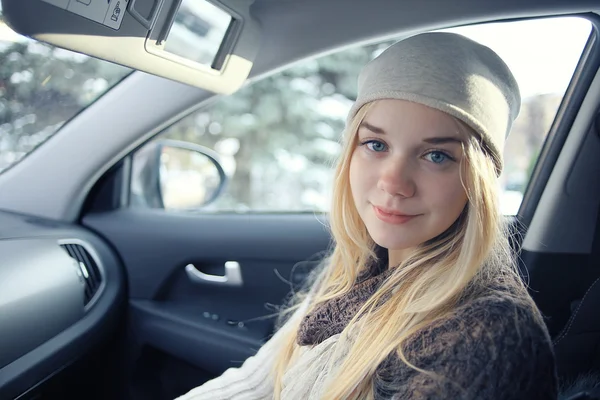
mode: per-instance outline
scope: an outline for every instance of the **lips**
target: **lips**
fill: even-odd
[[[412,215],[404,214],[401,212],[391,209],[382,207],[374,206],[373,204],[373,209],[375,214],[378,218],[384,222],[394,224],[402,224],[406,223],[410,221],[419,215]]]

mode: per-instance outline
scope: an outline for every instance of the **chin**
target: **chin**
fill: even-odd
[[[391,237],[388,235],[375,235],[371,234],[371,237],[376,244],[381,247],[385,248],[389,250],[403,250],[414,247],[419,244],[411,240],[402,240],[397,237]]]

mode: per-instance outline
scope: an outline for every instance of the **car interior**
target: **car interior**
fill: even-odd
[[[488,23],[499,23],[570,16],[589,21],[590,31],[541,147],[516,214],[507,217],[523,278],[544,317],[554,346],[562,398],[600,398],[600,209],[600,3],[590,0],[454,1],[212,0],[208,3],[230,13],[238,25],[230,24],[211,68],[223,68],[221,75],[158,58],[144,43],[158,31],[153,24],[170,15],[157,5],[179,6],[181,1],[108,1],[110,12],[101,23],[67,10],[60,0],[2,0],[2,15],[13,31],[39,41],[131,68],[108,90],[74,115],[32,151],[0,173],[0,399],[172,399],[244,362],[273,334],[276,309],[301,284],[331,244],[326,213],[303,210],[285,212],[210,209],[172,210],[164,188],[157,184],[160,163],[165,161],[165,148],[196,152],[205,156],[215,183],[202,204],[229,195],[225,180],[250,178],[228,177],[231,162],[217,149],[157,138],[180,121],[210,112],[215,104],[300,63],[357,46],[395,40],[419,32]],[[137,197],[131,186],[142,162],[151,167],[142,185],[148,195]],[[277,140],[276,133],[262,132],[257,146]],[[0,81],[0,98],[11,96]],[[99,3],[76,0],[87,7]],[[0,120],[0,154],[3,130]]]

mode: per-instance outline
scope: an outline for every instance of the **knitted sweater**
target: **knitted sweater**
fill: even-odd
[[[420,368],[437,373],[446,379],[438,380],[413,369],[394,356],[389,356],[378,368],[374,381],[375,399],[476,399],[499,400],[522,399],[537,400],[557,398],[557,384],[551,341],[540,314],[526,291],[507,280],[500,278],[478,296],[472,297],[460,304],[454,313],[428,326],[410,337],[404,348],[407,359]],[[364,276],[347,295],[321,305],[309,315],[305,315],[308,302],[304,303],[283,327],[252,357],[239,368],[231,368],[222,375],[189,392],[177,400],[222,399],[247,400],[273,398],[273,383],[270,372],[283,337],[300,322],[297,338],[301,350],[283,376],[281,398],[287,400],[321,399],[331,369],[340,363],[340,353],[336,347],[341,332],[360,307],[374,292],[391,272],[381,271]]]

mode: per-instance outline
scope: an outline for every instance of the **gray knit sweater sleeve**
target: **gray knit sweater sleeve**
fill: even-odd
[[[390,357],[379,370],[376,388],[377,398],[424,400],[443,399],[530,400],[557,399],[557,382],[551,342],[540,315],[532,303],[497,297],[488,297],[473,301],[465,307],[459,308],[453,316],[431,326],[418,333],[405,349],[406,358],[417,367],[439,374],[440,378],[435,378],[410,368],[396,358]]]
[[[230,368],[221,375],[190,391],[175,400],[199,400],[203,399],[220,400],[242,400],[273,399],[274,385],[271,371],[275,358],[278,354],[282,338],[297,326],[298,321],[306,310],[308,302],[306,299],[288,320],[258,351],[254,356],[250,357],[238,368]]]

